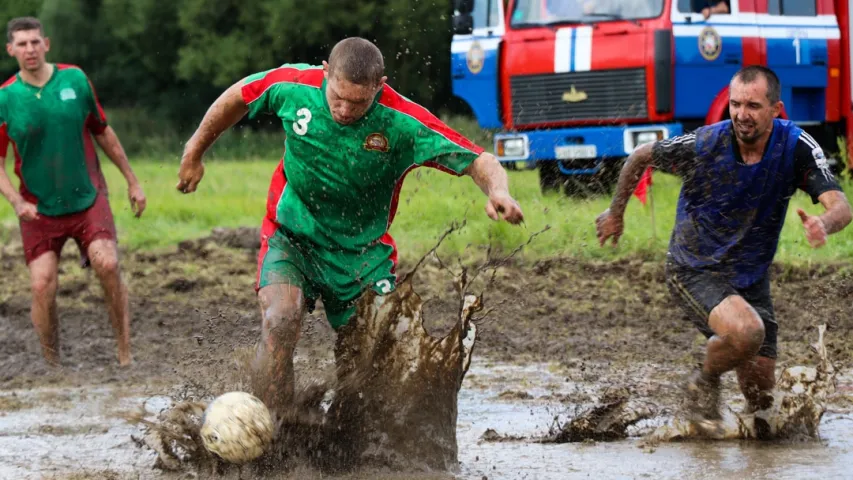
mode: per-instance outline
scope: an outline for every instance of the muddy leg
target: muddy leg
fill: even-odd
[[[748,411],[753,411],[766,409],[771,407],[773,401],[772,392],[775,386],[775,359],[760,356],[756,356],[737,368],[737,375],[740,388],[748,404]]]
[[[709,339],[705,359],[702,370],[694,375],[688,386],[689,400],[696,420],[701,424],[701,428],[711,431],[718,427],[704,422],[720,419],[719,407],[720,389],[720,377],[725,373],[743,365],[757,354],[764,339],[764,324],[757,312],[741,296],[731,295],[722,301],[710,314],[709,325],[715,334]]]
[[[41,255],[29,264],[32,297],[31,312],[31,319],[40,341],[45,361],[54,366],[59,366],[59,333],[58,318],[56,308],[56,295],[58,283],[58,259],[56,254],[51,251]]]
[[[252,386],[255,393],[274,414],[281,414],[284,408],[292,403],[295,385],[293,356],[301,331],[302,319],[306,310],[303,293],[300,288],[287,284],[276,284],[261,288],[258,295],[262,314],[262,333],[253,368]]]
[[[98,277],[103,289],[108,312],[117,341],[118,358],[120,366],[128,366],[132,360],[130,348],[130,321],[128,301],[128,290],[121,277],[116,244],[113,240],[98,239],[92,242],[87,249],[87,255],[93,269]]]
[[[757,312],[740,296],[732,295],[723,300],[710,314],[709,325],[716,334],[708,342],[705,361],[703,365],[703,374],[709,379],[718,379],[721,375],[742,365],[755,356],[760,348],[764,338],[765,331],[763,321]]]

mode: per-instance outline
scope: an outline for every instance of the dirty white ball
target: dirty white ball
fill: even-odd
[[[271,443],[273,434],[273,424],[269,410],[261,400],[246,392],[235,391],[224,394],[214,399],[206,408],[200,433],[204,446],[210,451],[229,463],[240,464],[253,460],[260,456]]]

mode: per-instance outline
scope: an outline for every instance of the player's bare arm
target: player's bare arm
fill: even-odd
[[[14,187],[6,173],[6,156],[0,156],[0,192],[10,203],[13,207],[17,216],[24,221],[30,221],[36,219],[38,215],[36,205],[26,201]]]
[[[128,185],[128,195],[132,209],[136,217],[140,217],[145,209],[147,202],[145,195],[141,186],[130,165],[125,152],[114,130],[108,125],[105,130],[100,134],[94,136],[96,141],[122,174],[126,180]]]
[[[820,215],[809,215],[802,209],[797,210],[804,227],[807,239],[812,247],[817,248],[823,246],[826,242],[827,236],[839,232],[851,223],[853,216],[849,203],[844,193],[840,191],[832,190],[821,194],[818,199],[826,211]]]
[[[653,162],[652,151],[653,143],[648,143],[637,148],[628,158],[620,173],[615,195],[612,200],[610,207],[597,217],[596,222],[597,237],[602,247],[609,238],[613,237],[613,246],[617,245],[624,229],[624,214],[627,204],[641,177],[647,168],[651,166]]]
[[[218,97],[205,114],[197,129],[186,144],[180,166],[177,189],[184,193],[190,193],[195,191],[203,176],[204,170],[202,159],[204,154],[222,133],[233,126],[248,113],[248,108],[243,99],[241,90],[244,80],[241,80],[230,87]]]
[[[497,221],[502,218],[512,224],[520,224],[524,219],[522,209],[509,193],[507,175],[504,169],[492,154],[484,152],[465,169],[464,173],[470,176],[474,181],[488,197],[486,212],[491,219]]]

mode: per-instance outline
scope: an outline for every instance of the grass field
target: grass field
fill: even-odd
[[[571,199],[556,193],[544,196],[540,193],[536,171],[510,171],[509,176],[512,193],[520,203],[526,216],[526,225],[519,227],[493,222],[484,214],[484,196],[468,177],[456,178],[425,167],[411,172],[404,183],[398,213],[392,229],[403,257],[410,259],[420,256],[431,248],[440,234],[454,221],[467,220],[466,228],[445,240],[439,253],[469,257],[482,251],[488,243],[507,252],[526,241],[530,235],[550,225],[549,230],[536,238],[524,251],[527,257],[574,256],[605,259],[631,255],[657,259],[663,258],[673,223],[679,184],[675,177],[656,172],[653,186],[655,229],[651,224],[651,209],[632,198],[626,214],[626,230],[618,249],[599,247],[595,238],[594,218],[608,206],[610,199],[605,197],[587,200]],[[179,241],[207,235],[213,227],[259,226],[264,211],[266,194],[271,174],[277,162],[273,160],[210,161],[206,163],[206,174],[198,192],[185,196],[175,190],[178,163],[136,158],[133,163],[148,198],[148,208],[141,219],[133,218],[127,201],[124,180],[112,164],[105,160],[104,167],[111,190],[111,199],[123,247],[134,249],[155,249],[172,247]],[[853,259],[853,234],[848,230],[832,237],[826,247],[816,250],[809,248],[794,208],[801,207],[812,214],[822,212],[822,206],[813,204],[799,191],[791,201],[776,260],[791,263]],[[11,206],[0,201],[0,223],[8,227],[17,224]],[[853,197],[853,185],[845,183],[848,197]]]

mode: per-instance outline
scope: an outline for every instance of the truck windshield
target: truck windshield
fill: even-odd
[[[663,0],[518,0],[514,6],[510,22],[511,26],[519,28],[530,26],[537,26],[564,23],[589,23],[618,20],[633,20],[658,17],[662,12]]]

